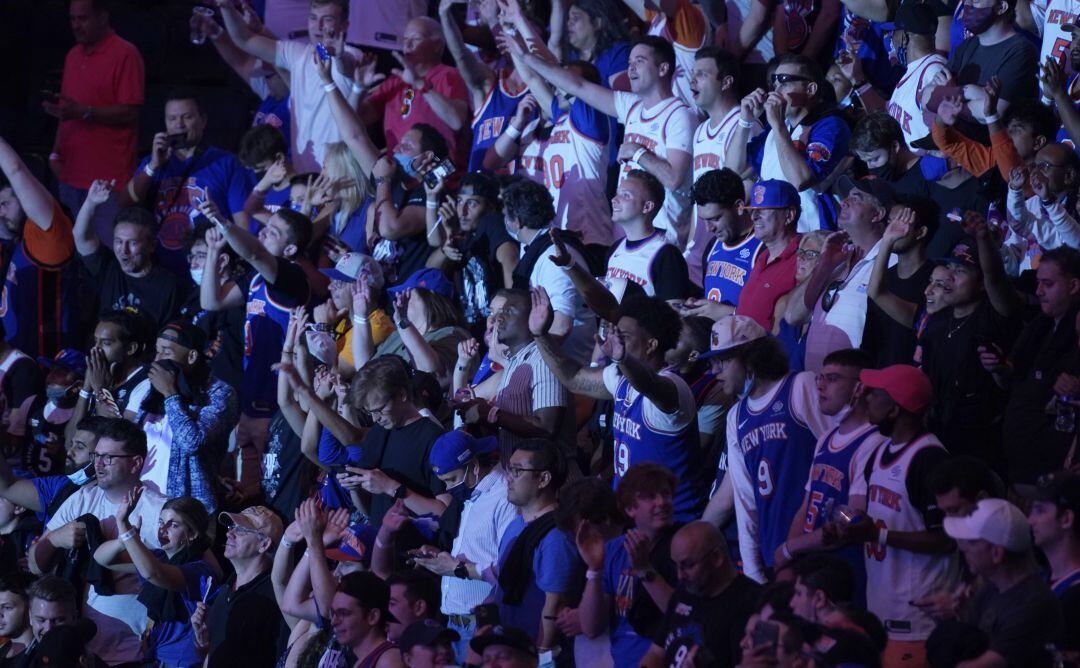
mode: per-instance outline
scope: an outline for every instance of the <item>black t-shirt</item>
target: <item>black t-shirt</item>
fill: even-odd
[[[670,598],[665,619],[654,642],[665,650],[665,666],[677,668],[693,645],[699,646],[697,664],[720,668],[737,665],[740,657],[739,643],[744,633],[746,623],[754,610],[761,586],[740,573],[720,595],[706,599],[690,593],[681,585],[677,587]]]
[[[876,369],[895,364],[912,364],[916,343],[914,330],[895,321],[872,300],[868,300],[868,309],[866,325],[862,346],[874,359]],[[927,261],[909,277],[901,279],[896,266],[889,268],[886,273],[884,283],[886,290],[903,300],[919,305],[920,309],[925,306],[925,290],[930,280],[934,266],[932,262]]]
[[[992,199],[992,184],[1001,182],[994,178],[997,170],[993,170],[982,178],[971,177],[953,189],[946,188],[937,183],[932,184],[933,198],[939,209],[939,226],[927,247],[927,255],[931,258],[939,258],[949,256],[954,246],[968,236],[959,223],[948,218],[947,214],[955,208],[965,211],[969,210],[986,212]]]
[[[393,281],[387,280],[389,286],[403,282],[417,271],[425,267],[428,258],[433,249],[428,245],[425,228],[414,235],[398,239],[393,242],[396,248],[392,264],[396,270],[396,277]],[[400,215],[404,214],[406,208],[412,206],[424,208],[426,204],[426,194],[422,185],[407,191],[399,179],[395,179],[392,189],[392,200]]]
[[[244,307],[240,307],[218,311],[202,310],[200,303],[199,286],[194,286],[189,298],[179,311],[178,316],[196,325],[207,334],[207,346],[204,352],[209,362],[214,375],[239,390],[243,373],[244,329],[246,311]]]
[[[1000,98],[1014,104],[1026,99],[1038,100],[1037,73],[1039,50],[1026,36],[1016,33],[1011,37],[999,43],[984,47],[977,37],[968,38],[956,47],[948,62],[948,69],[955,75],[956,85],[963,86],[971,84],[985,86],[994,75],[1001,80]],[[957,124],[957,129],[980,141],[989,144],[986,126],[961,118]]]
[[[895,179],[890,181],[890,185],[897,194],[928,199],[933,199],[932,189],[930,184],[926,179],[922,171],[920,158],[912,166]]]
[[[236,668],[240,666],[273,666],[285,647],[289,632],[275,598],[269,569],[234,592],[235,575],[231,576],[217,593],[208,610],[208,622],[210,641],[209,666],[221,668]]]
[[[654,258],[651,269],[651,279],[653,283],[656,297],[666,300],[677,299],[682,300],[694,295],[695,289],[689,277],[688,267],[682,254],[675,245],[665,244],[660,249]]]
[[[1024,666],[1039,665],[1033,660],[1042,654],[1046,645],[1058,641],[1063,627],[1061,607],[1048,585],[1038,574],[1033,572],[1004,592],[999,592],[993,584],[984,581],[983,587],[975,594],[965,615],[965,621],[974,624],[988,636],[990,650],[1004,657],[1010,666]]]
[[[479,218],[475,229],[465,235],[461,247],[464,257],[464,263],[459,272],[458,288],[459,302],[462,307],[466,322],[470,325],[483,325],[488,314],[488,305],[495,292],[505,287],[502,267],[497,258],[497,251],[505,243],[515,243],[506,231],[504,219],[501,214],[489,214]]]
[[[100,299],[99,313],[133,307],[150,314],[159,330],[172,319],[179,309],[182,291],[176,275],[155,263],[147,274],[141,277],[132,277],[125,274],[111,251],[101,247],[94,253],[80,257],[98,288]]]
[[[295,433],[280,410],[271,419],[269,426],[262,487],[266,503],[288,523],[292,521],[296,509],[301,501],[308,497],[314,486],[315,479],[313,465],[301,452],[301,437]]]
[[[433,472],[428,462],[431,449],[435,441],[445,430],[430,419],[422,417],[409,425],[389,430],[375,424],[360,444],[361,454],[355,466],[366,469],[379,469],[391,478],[408,486],[410,490],[426,496],[432,497],[445,491],[445,485]],[[369,517],[372,524],[378,526],[395,499],[387,495],[374,495],[371,500]]]
[[[1058,598],[1061,607],[1065,631],[1062,635],[1060,647],[1068,651],[1080,651],[1080,635],[1077,631],[1080,627],[1080,586],[1074,585],[1061,594]]]

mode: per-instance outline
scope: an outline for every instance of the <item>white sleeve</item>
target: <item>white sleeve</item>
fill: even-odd
[[[151,381],[147,378],[141,382],[132,390],[125,408],[125,410],[130,410],[134,413],[139,413],[143,403],[152,388]]]
[[[156,495],[149,499],[145,494],[136,506],[137,516],[141,523],[140,538],[151,550],[160,548],[157,529],[163,504],[166,500]]]
[[[536,264],[533,270],[531,282],[536,286],[543,286],[548,293],[553,310],[572,318],[576,318],[580,296],[566,272],[554,265],[545,254]]]
[[[809,371],[799,372],[793,382],[792,395],[792,411],[794,415],[805,423],[816,437],[820,438],[835,426],[835,418],[822,413],[819,406],[819,398],[816,387],[815,374]]]
[[[614,105],[616,113],[616,118],[624,125],[630,107],[641,98],[636,94],[623,91],[614,91]]]
[[[602,376],[605,387],[612,396],[614,396],[621,378],[622,377],[618,369],[618,364],[610,364],[603,369]]]
[[[1080,247],[1080,226],[1064,204],[1059,200],[1043,207],[1048,217],[1052,227],[1054,240],[1054,247],[1065,245],[1075,248]],[[1048,249],[1052,248],[1043,246]]]
[[[725,417],[724,407],[716,404],[704,404],[697,410],[698,426],[699,433],[712,435],[717,434],[720,430]]]
[[[292,71],[298,61],[302,60],[306,49],[306,45],[300,42],[291,40],[278,40],[276,47],[276,58],[275,65],[280,68],[286,69]]]
[[[247,83],[256,96],[263,100],[269,95],[269,88],[264,75],[250,76]]]
[[[496,505],[492,518],[492,525],[494,529],[494,541],[496,561],[498,557],[498,548],[501,544],[506,529],[519,513],[518,508],[504,498]],[[481,573],[488,569],[494,570],[497,565],[494,561],[490,563],[477,564],[477,570]]]
[[[666,432],[678,432],[688,426],[696,416],[696,408],[692,393],[688,385],[680,378],[669,372],[662,372],[661,375],[675,383],[678,396],[678,407],[674,413],[666,413],[661,410],[651,401],[646,398],[643,404],[643,418],[650,427],[656,430]]]
[[[73,494],[65,500],[55,514],[50,518],[45,527],[46,530],[51,531],[56,529],[72,521],[83,514],[80,507],[76,507],[82,499],[84,495],[81,490]]]
[[[665,128],[665,145],[668,151],[675,150],[693,154],[694,134],[696,119],[688,108],[676,110],[671,116]]]
[[[740,553],[743,563],[743,571],[746,576],[760,583],[766,583],[764,564],[758,545],[756,507],[754,492],[754,482],[747,470],[741,449],[738,443],[736,422],[737,418],[737,410],[733,409],[729,411],[727,423],[728,443],[728,475],[732,477],[732,484]]]

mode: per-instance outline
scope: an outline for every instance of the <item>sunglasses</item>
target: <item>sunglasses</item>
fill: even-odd
[[[771,82],[773,86],[796,82],[810,83],[814,80],[802,75],[786,73],[774,73],[771,77]]]

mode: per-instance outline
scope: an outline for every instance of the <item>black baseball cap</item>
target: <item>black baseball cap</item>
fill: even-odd
[[[158,333],[158,337],[165,339],[196,352],[202,353],[206,346],[207,336],[202,329],[186,320],[177,320],[169,323]]]
[[[390,623],[396,623],[400,621],[389,611],[390,588],[385,581],[373,573],[365,571],[351,572],[342,578],[338,587],[338,591],[356,599],[363,608],[381,610],[383,620]]]
[[[441,640],[452,642],[460,640],[460,636],[456,631],[446,628],[433,619],[424,619],[415,622],[406,627],[398,640],[398,645],[402,652],[406,652],[417,646],[431,647],[435,645]]]
[[[928,4],[907,0],[898,8],[894,21],[895,29],[918,35],[935,35],[938,24],[938,19],[933,8]]]
[[[30,667],[53,668],[59,666],[76,666],[79,659],[85,652],[86,644],[96,635],[97,627],[93,621],[84,618],[80,618],[67,625],[55,627],[43,635],[34,652]]]
[[[1053,503],[1060,509],[1071,510],[1080,516],[1080,476],[1066,471],[1061,471],[1040,476],[1034,485],[1024,484],[1016,485],[1017,492],[1028,499]]]
[[[470,647],[475,651],[482,654],[487,647],[496,645],[512,647],[534,658],[539,656],[534,640],[523,629],[498,625],[492,628],[491,633],[481,636],[474,636],[470,642]]]

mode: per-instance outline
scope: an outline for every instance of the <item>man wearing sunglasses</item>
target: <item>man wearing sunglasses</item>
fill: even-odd
[[[46,525],[47,531],[27,554],[31,571],[38,574],[47,572],[71,550],[87,549],[89,527],[81,518],[87,514],[101,519],[99,526],[101,540],[122,538],[113,519],[117,509],[140,483],[140,475],[147,453],[146,434],[135,424],[123,419],[110,419],[101,431],[92,456],[98,483],[81,489],[70,496]],[[98,632],[87,647],[109,665],[142,660],[140,637],[147,623],[146,608],[137,601],[141,581],[136,574],[115,572],[112,576],[113,591],[110,596],[99,592],[97,584],[90,586],[82,603],[85,616],[97,624]],[[150,489],[144,489],[130,516],[130,524],[148,547],[158,548],[158,520],[165,497]]]
[[[824,76],[816,63],[803,55],[789,54],[780,58],[771,80],[771,92],[758,88],[743,98],[738,122],[729,145],[726,165],[747,178],[774,179],[789,182],[799,191],[803,209],[797,230],[804,232],[819,229],[834,229],[837,215],[836,203],[824,190],[829,177],[849,151],[850,130],[835,108],[822,102]],[[763,114],[767,125],[766,130],[750,141],[750,133]]]

